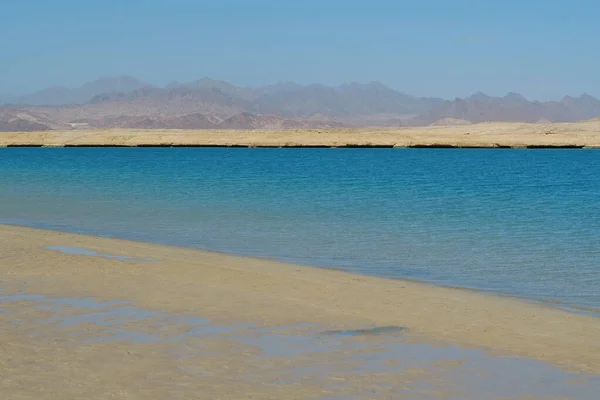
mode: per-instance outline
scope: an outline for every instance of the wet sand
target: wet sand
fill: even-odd
[[[96,129],[80,130],[15,133],[0,133],[0,146],[54,146],[58,147],[97,146],[199,146],[280,147],[455,147],[496,148],[500,147],[517,148],[600,148],[600,119],[586,122],[554,124],[495,123],[485,123],[461,126],[442,126],[403,128],[376,128],[291,130],[143,130],[121,129],[100,130]]]
[[[512,299],[406,281],[384,279],[197,250],[0,225],[0,392],[16,399],[111,398],[134,399],[191,398],[256,398],[261,399],[346,398],[568,398],[587,399],[600,389],[600,319]]]

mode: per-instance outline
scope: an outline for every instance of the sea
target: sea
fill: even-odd
[[[381,277],[419,280],[437,285],[459,287],[549,304],[573,311],[600,316],[600,150],[447,149],[259,149],[237,148],[4,148],[0,150],[0,223],[198,248],[309,265],[332,268]]]

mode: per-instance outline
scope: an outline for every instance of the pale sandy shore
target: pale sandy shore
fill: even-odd
[[[451,345],[484,350],[493,355],[523,357],[540,360],[574,373],[600,374],[600,319],[563,311],[546,306],[459,289],[436,287],[414,282],[363,276],[334,270],[293,265],[267,260],[239,257],[206,251],[0,225],[0,295],[44,294],[53,298],[95,298],[99,301],[128,301],[137,308],[155,310],[177,316],[200,316],[219,326],[300,327],[309,324],[329,330],[356,330],[390,326],[403,328],[405,342]],[[378,380],[385,379],[408,388],[411,384],[439,386],[446,378],[423,367],[395,371],[389,368],[379,374],[364,371],[351,377],[343,373],[344,363],[326,380],[336,385],[326,387],[305,376],[296,384],[292,373],[287,379],[268,384],[263,381],[269,373],[294,368],[302,370],[357,351],[354,347],[343,351],[337,347],[324,356],[299,354],[283,358],[259,358],[255,364],[249,363],[254,350],[240,346],[238,342],[218,336],[177,343],[111,342],[77,341],[75,334],[87,339],[104,336],[108,325],[83,319],[80,332],[66,324],[51,327],[47,323],[59,313],[49,306],[37,307],[35,301],[26,297],[17,302],[0,304],[0,389],[11,398],[65,398],[184,399],[197,392],[196,398],[263,398],[292,399],[315,398],[351,398],[348,393],[376,392],[389,386],[378,386]],[[164,337],[181,334],[190,327],[160,324],[151,320],[144,327],[146,333]],[[138,259],[119,259],[63,253],[47,246],[71,246],[114,256],[132,257]],[[432,390],[426,398],[451,398],[449,392]],[[365,339],[359,343],[363,346],[383,346],[381,339]],[[441,363],[436,368],[460,368],[461,361]],[[127,325],[141,327],[142,321],[134,320]],[[192,375],[201,368],[211,372]],[[367,398],[405,398],[372,396]],[[253,343],[251,335],[243,340]]]
[[[367,128],[345,129],[281,130],[131,130],[127,129],[51,131],[44,132],[0,133],[0,146],[192,146],[212,146],[269,147],[409,147],[540,148],[548,147],[583,148],[600,148],[600,119],[586,122],[555,124],[489,123],[460,126],[444,126],[409,128]]]

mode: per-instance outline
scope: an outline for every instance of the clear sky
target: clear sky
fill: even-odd
[[[164,84],[173,80],[185,81],[208,77],[225,80],[240,85],[257,85],[286,81],[333,84],[380,81],[398,90],[421,96],[462,97],[480,91],[492,95],[503,95],[510,91],[519,92],[529,99],[560,99],[564,94],[578,95],[584,92],[600,97],[600,2],[596,0],[419,0],[415,1],[387,0],[168,0],[0,0],[0,92],[27,92],[53,85],[77,86],[101,76],[131,75],[155,84]]]

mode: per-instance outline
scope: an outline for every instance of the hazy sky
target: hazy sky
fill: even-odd
[[[503,95],[510,91],[519,92],[531,99],[557,99],[566,94],[578,95],[584,92],[600,97],[600,3],[596,0],[423,0],[410,1],[392,0],[214,0],[0,0],[0,92],[20,92],[36,90],[53,84],[76,86],[101,76],[128,74],[155,84],[211,77],[242,85],[258,85],[283,81],[335,84],[350,82],[380,81],[394,88],[411,94],[449,98],[463,97],[479,90],[491,95]]]

